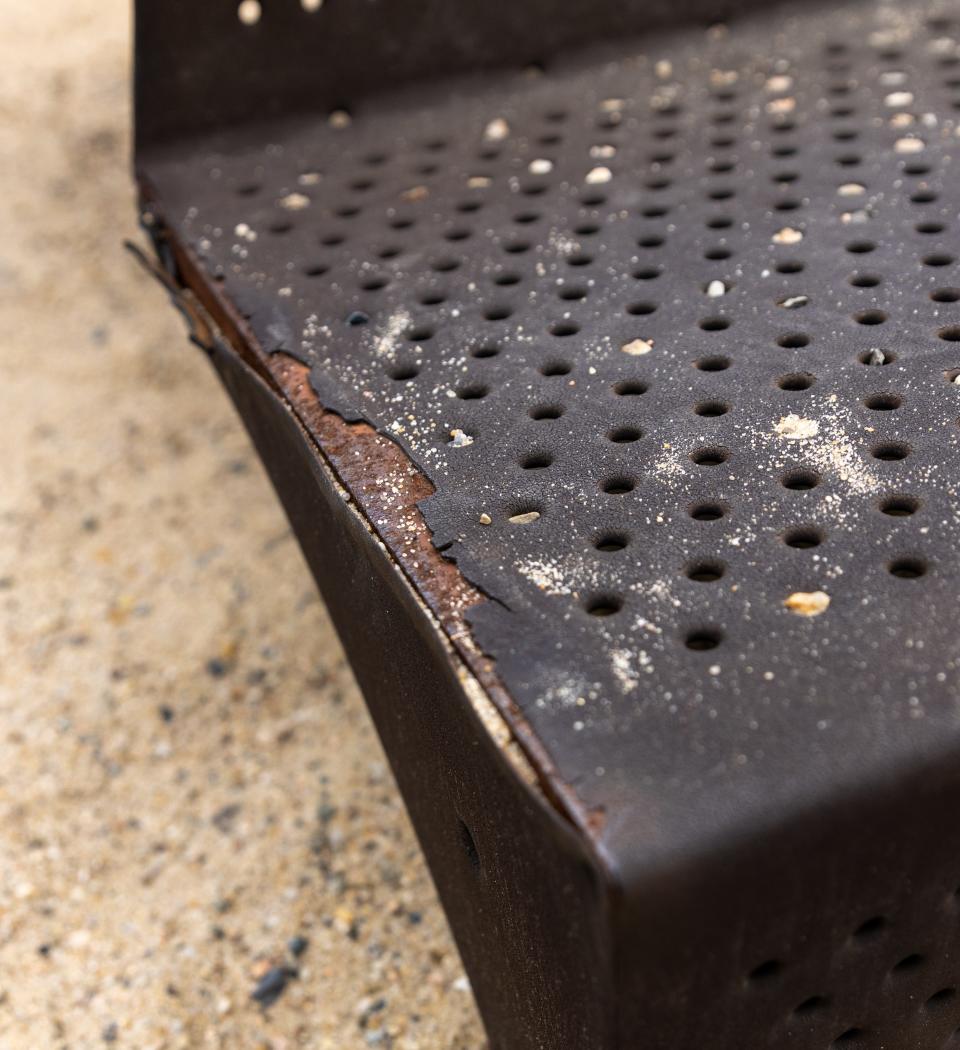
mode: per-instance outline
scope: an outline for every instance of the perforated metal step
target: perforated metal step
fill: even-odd
[[[304,362],[319,403],[350,421],[364,420],[399,444],[436,489],[421,505],[437,546],[489,599],[468,614],[475,639],[579,800],[606,820],[602,845],[626,879],[852,802],[957,755],[960,501],[960,280],[957,247],[960,59],[954,20],[921,4],[850,3],[831,11],[804,7],[579,51],[536,67],[408,88],[318,116],[232,131],[152,155],[148,176],[169,227],[196,255],[221,296],[238,306],[264,350]],[[731,1030],[752,1031],[749,1046],[940,1046],[960,1021],[954,1002],[956,919],[946,904],[960,880],[960,855],[933,871],[928,851],[878,869],[878,849],[858,900],[848,880],[814,935],[819,905],[792,887],[785,918],[743,919],[728,961]],[[923,830],[933,841],[947,834],[945,811]],[[900,895],[905,879],[922,888],[910,902]]]

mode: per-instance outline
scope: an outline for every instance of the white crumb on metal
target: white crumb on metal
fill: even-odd
[[[791,594],[782,602],[786,608],[797,615],[812,617],[820,615],[826,611],[830,604],[831,599],[824,591],[805,592],[798,591]]]
[[[650,353],[654,345],[654,341],[650,339],[636,338],[621,346],[621,351],[632,356],[641,356]]]
[[[777,115],[781,115],[793,112],[796,107],[796,103],[794,99],[790,97],[785,97],[771,100],[766,105],[766,111],[771,114]]]
[[[788,75],[773,75],[767,79],[765,86],[767,91],[778,94],[789,91],[793,85],[793,79]]]
[[[285,209],[293,211],[303,210],[309,206],[311,202],[310,198],[304,194],[297,192],[292,192],[278,201],[279,206]]]
[[[340,130],[347,128],[352,124],[352,119],[349,113],[344,110],[336,110],[329,115],[328,122],[331,127]]]
[[[780,245],[791,245],[799,243],[803,238],[803,233],[795,228],[789,227],[784,227],[775,233],[772,238],[773,242]]]
[[[553,169],[553,162],[545,158],[538,158],[531,161],[528,167],[531,173],[540,175],[550,173]]]
[[[723,281],[715,279],[709,282],[706,289],[706,295],[711,298],[718,298],[724,296],[727,291],[727,287]]]
[[[585,181],[589,184],[602,184],[611,181],[612,177],[612,172],[608,167],[602,166],[597,166],[589,171],[586,176]]]
[[[539,511],[533,510],[512,515],[508,519],[510,523],[518,525],[524,525],[537,521],[541,516]]]
[[[510,127],[506,120],[501,116],[490,121],[486,126],[484,130],[484,138],[490,141],[502,141],[508,137],[510,133]]]
[[[251,243],[257,240],[257,234],[246,222],[241,222],[235,226],[234,232],[236,236]]]
[[[474,438],[458,428],[454,428],[450,432],[451,439],[448,443],[451,447],[460,448],[474,444]]]
[[[923,140],[914,136],[907,136],[897,140],[894,145],[895,152],[902,154],[911,154],[920,152],[925,148],[925,144]]]

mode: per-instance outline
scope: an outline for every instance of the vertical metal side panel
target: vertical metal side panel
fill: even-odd
[[[136,0],[136,151],[183,136],[223,130],[227,125],[351,107],[377,91],[388,95],[404,84],[495,67],[543,65],[560,49],[589,41],[639,33],[686,21],[711,22],[757,4],[758,0],[610,0],[529,0],[509,4],[482,0],[366,0],[362,3],[331,0],[314,10],[296,0],[261,0],[248,8],[234,0]],[[240,9],[257,14],[254,24],[245,24]]]

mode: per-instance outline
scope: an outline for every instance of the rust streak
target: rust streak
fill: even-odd
[[[564,781],[525,716],[499,679],[493,661],[477,647],[464,617],[468,610],[488,598],[464,578],[455,564],[437,551],[418,504],[434,492],[434,487],[396,443],[365,423],[350,423],[322,406],[310,382],[308,367],[285,353],[266,354],[251,328],[218,283],[209,279],[195,255],[165,223],[148,187],[141,185],[143,209],[151,212],[158,225],[153,232],[164,239],[174,254],[182,286],[193,294],[229,342],[230,347],[284,398],[312,439],[317,453],[333,472],[446,633],[455,650],[489,696],[536,775],[541,788],[557,810],[595,841],[603,830],[604,812],[585,808],[571,785]]]

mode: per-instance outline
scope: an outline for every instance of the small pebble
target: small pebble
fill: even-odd
[[[229,673],[230,667],[228,662],[218,657],[215,657],[208,660],[206,664],[206,671],[211,677],[218,678],[224,677]]]
[[[274,966],[269,969],[259,980],[251,994],[251,998],[265,1008],[274,1004],[283,993],[291,979],[297,976],[296,971],[288,967]]]
[[[300,957],[306,950],[309,944],[308,938],[299,935],[292,938],[288,943],[287,948],[291,955],[296,958]]]

